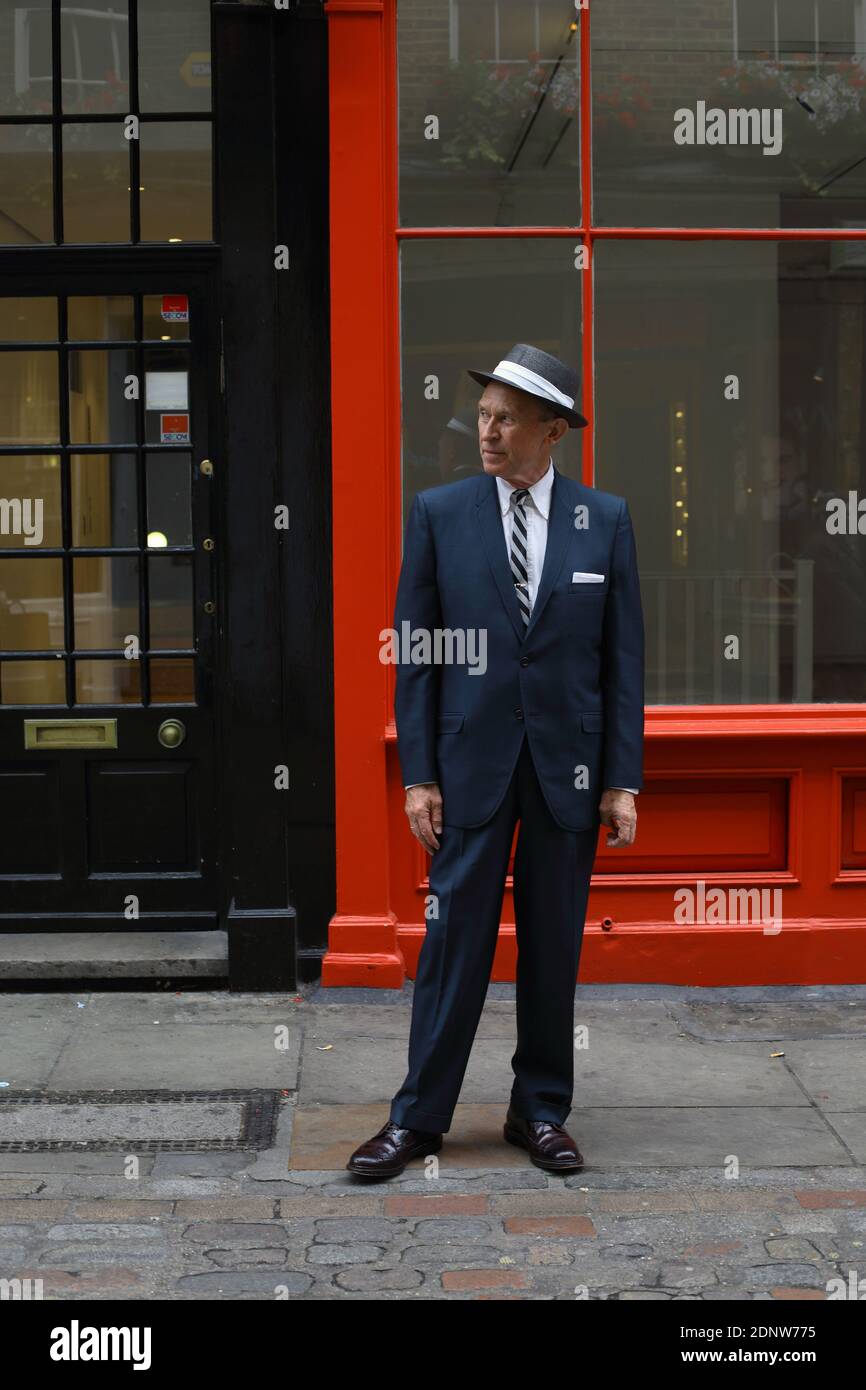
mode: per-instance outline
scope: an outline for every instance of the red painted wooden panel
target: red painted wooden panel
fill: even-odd
[[[788,780],[783,777],[727,778],[704,777],[649,781],[637,799],[639,835],[633,846],[612,850],[606,849],[607,828],[600,837],[595,873],[662,872],[698,873],[715,870],[736,870],[787,869]]]
[[[866,777],[844,777],[842,781],[842,841],[841,868],[846,869],[859,869],[866,870]]]

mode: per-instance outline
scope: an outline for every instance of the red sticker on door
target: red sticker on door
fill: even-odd
[[[160,443],[189,443],[189,416],[186,412],[181,414],[160,414]]]
[[[189,322],[189,315],[188,296],[183,294],[162,295],[161,316],[164,321],[171,322]]]

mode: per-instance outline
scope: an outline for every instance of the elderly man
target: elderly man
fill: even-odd
[[[565,1125],[573,1095],[573,1004],[590,880],[600,823],[611,828],[607,846],[629,846],[636,836],[635,800],[643,777],[644,639],[636,550],[626,501],[575,482],[554,468],[550,451],[568,429],[588,423],[573,407],[579,393],[578,375],[560,359],[520,343],[490,372],[470,372],[484,388],[477,411],[482,473],[417,494],[408,519],[395,614],[396,631],[486,633],[486,666],[419,663],[403,652],[397,671],[395,711],[408,818],[413,833],[431,856],[429,880],[432,900],[415,983],[406,1079],[392,1100],[389,1121],[351,1155],[347,1169],[366,1178],[400,1174],[410,1159],[437,1151],[450,1127],[489,984],[514,829],[520,823],[513,870],[517,952],[517,1041],[504,1139],[526,1149],[532,1162],[551,1172],[576,1171],[584,1161]]]

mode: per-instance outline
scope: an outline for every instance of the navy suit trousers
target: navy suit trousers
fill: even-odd
[[[550,813],[534,768],[528,741],[525,736],[513,775],[499,808],[482,826],[466,828],[448,824],[446,803],[439,850],[431,857],[429,879],[438,914],[428,919],[414,990],[406,1079],[392,1101],[390,1119],[403,1127],[440,1134],[449,1130],[485,999],[496,946],[508,861],[516,823],[520,824],[514,863],[514,898],[518,955],[516,989],[517,1046],[512,1058],[512,1106],[526,1120],[563,1124],[571,1109],[574,1080],[574,995],[591,874],[599,829],[572,831],[561,828]]]

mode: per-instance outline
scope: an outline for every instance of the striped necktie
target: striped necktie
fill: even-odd
[[[514,489],[511,496],[513,517],[510,546],[510,566],[514,578],[515,590],[524,625],[528,625],[530,617],[530,606],[528,582],[528,551],[527,524],[525,508],[529,489]]]

